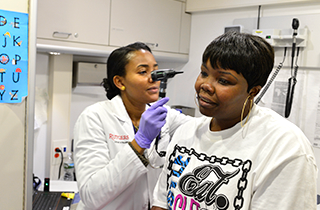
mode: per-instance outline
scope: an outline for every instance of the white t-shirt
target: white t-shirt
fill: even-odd
[[[181,126],[175,133],[168,147],[165,165],[154,191],[154,206],[170,209],[183,209],[187,210],[214,209],[219,210],[223,209],[252,210],[306,210],[316,209],[316,188],[317,168],[311,144],[299,128],[270,109],[264,108],[254,105],[247,123],[242,129],[240,122],[231,128],[217,132],[210,131],[210,118],[195,119]]]

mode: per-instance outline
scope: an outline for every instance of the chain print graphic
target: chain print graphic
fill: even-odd
[[[209,156],[203,153],[197,153],[193,148],[189,149],[183,146],[176,145],[169,158],[168,170],[171,172],[167,175],[168,201],[169,209],[175,209],[177,204],[181,209],[187,209],[187,199],[183,195],[192,197],[190,206],[190,210],[194,207],[198,210],[200,206],[199,202],[204,202],[208,205],[214,205],[215,208],[219,210],[226,210],[229,206],[229,202],[226,196],[222,194],[216,194],[216,192],[223,184],[227,184],[230,180],[238,174],[242,176],[238,179],[237,188],[237,194],[233,201],[233,206],[235,210],[241,210],[243,207],[244,199],[243,194],[247,186],[247,178],[248,174],[251,169],[252,162],[250,160],[232,159],[225,157]],[[194,169],[192,173],[183,174],[179,184],[172,178],[175,177],[179,178],[188,164],[192,155],[201,161],[206,161],[211,164],[201,165]],[[224,166],[229,165],[234,167],[237,169],[232,172],[224,172],[222,168],[218,165]],[[212,173],[214,173],[219,180],[215,182],[205,180]],[[183,194],[174,195],[170,189],[176,188],[177,186]],[[184,161],[183,158],[185,155],[189,156]]]

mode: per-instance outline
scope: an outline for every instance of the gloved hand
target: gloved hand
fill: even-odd
[[[168,102],[169,99],[170,98],[166,97],[161,99],[148,108],[142,115],[140,121],[139,129],[135,136],[135,140],[140,147],[143,148],[150,148],[151,143],[156,137],[160,132],[162,127],[165,123],[166,113],[167,115],[167,110],[163,105]]]

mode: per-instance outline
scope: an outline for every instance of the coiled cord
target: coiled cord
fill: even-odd
[[[258,104],[261,99],[272,83],[273,81],[276,77],[283,66],[284,60],[285,62],[287,47],[285,47],[284,52],[284,56],[282,61],[277,67],[274,73],[270,79],[267,84],[264,88],[259,96],[255,101],[256,104]]]

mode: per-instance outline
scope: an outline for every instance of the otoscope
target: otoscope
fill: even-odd
[[[164,98],[166,94],[167,80],[170,78],[172,78],[177,74],[183,73],[183,71],[176,71],[172,69],[158,69],[160,70],[155,70],[151,72],[151,77],[153,81],[161,81],[160,84],[159,98]],[[155,144],[155,149],[157,153],[160,157],[163,157],[167,154],[165,153],[167,152],[163,151],[158,152],[158,143],[160,139],[160,135],[159,134],[156,138]],[[163,166],[163,165],[161,166],[156,168],[162,168]],[[154,167],[150,164],[151,167],[154,168],[156,167]]]
[[[290,114],[292,105],[293,96],[294,92],[294,88],[297,82],[296,78],[297,74],[298,66],[296,65],[295,69],[293,66],[294,64],[295,50],[296,46],[296,42],[297,30],[299,26],[299,20],[295,18],[294,18],[292,23],[293,33],[292,53],[291,68],[291,76],[288,81],[288,88],[286,100],[285,115],[286,119]],[[299,48],[298,47],[297,56],[298,57],[299,52]],[[294,68],[294,70],[292,69]]]
[[[160,87],[159,96],[160,98],[164,98],[166,94],[167,83],[167,79],[172,78],[177,74],[183,73],[183,71],[176,71],[172,69],[158,69],[160,70],[156,70],[152,71],[151,76],[152,80],[155,81],[161,81],[160,83]]]

